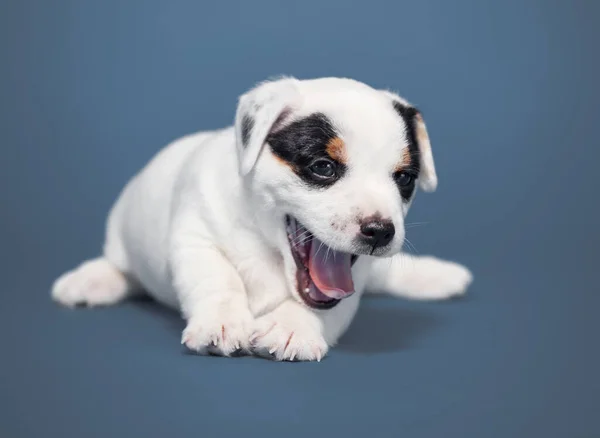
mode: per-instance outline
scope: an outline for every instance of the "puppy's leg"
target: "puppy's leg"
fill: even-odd
[[[122,196],[117,201],[109,214],[102,257],[86,261],[73,270],[65,273],[58,278],[52,286],[51,295],[54,300],[66,306],[73,307],[77,305],[98,306],[103,306],[115,304],[133,295],[144,293],[143,289],[131,273],[129,267],[129,259],[121,235],[121,224],[123,205]]]
[[[372,263],[367,289],[373,293],[384,293],[419,300],[438,300],[463,295],[472,281],[472,275],[468,269],[462,265],[428,256],[415,257],[400,254],[391,258],[377,259]]]
[[[337,343],[338,339],[348,327],[357,310],[359,301],[359,293],[345,299],[332,309],[320,311],[310,309],[291,298],[285,301],[271,312],[264,315],[256,320],[254,331],[250,339],[254,352],[260,356],[283,360],[320,361],[327,353],[329,348]]]
[[[210,246],[194,245],[193,239],[184,246],[181,246],[174,251],[171,260],[171,269],[182,312],[188,324],[182,333],[182,343],[188,348],[200,354],[212,353],[228,356],[237,351],[248,350],[248,341],[253,318],[248,308],[247,297],[243,284],[236,270],[219,250]]]
[[[85,262],[75,269],[64,274],[57,279],[53,285],[51,295],[54,300],[66,306],[73,307],[77,305],[101,306],[114,304],[124,299],[140,289],[133,279],[127,277],[110,262],[105,258],[98,258]]]

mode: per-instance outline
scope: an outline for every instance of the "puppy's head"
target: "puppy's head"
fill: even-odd
[[[438,184],[427,131],[420,112],[400,97],[390,92],[377,90],[357,81],[333,78],[300,81],[290,77],[261,84],[240,98],[235,125],[241,173],[257,210],[259,225],[265,234],[281,252],[286,261],[290,286],[297,298],[313,308],[330,308],[354,291],[351,267],[358,257],[386,257],[400,252],[404,239],[404,218],[414,197],[417,186],[426,191],[433,191]]]

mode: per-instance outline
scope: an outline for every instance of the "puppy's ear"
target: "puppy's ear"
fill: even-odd
[[[383,89],[383,93],[392,100],[392,104],[397,113],[402,117],[407,128],[410,132],[408,137],[412,137],[416,140],[419,152],[420,171],[418,181],[419,187],[426,192],[434,192],[437,186],[438,181],[429,137],[425,123],[419,110],[398,95]]]
[[[293,78],[284,78],[278,80],[263,82],[239,98],[235,119],[235,131],[240,171],[242,175],[249,174],[258,159],[268,134],[280,124],[286,116],[290,114],[299,97],[296,85],[298,81]]]

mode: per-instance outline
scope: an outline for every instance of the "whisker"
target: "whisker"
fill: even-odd
[[[310,236],[304,236],[295,240],[291,241],[291,245],[295,247],[299,246],[306,242],[310,239]]]
[[[414,222],[412,223],[408,223],[403,226],[406,228],[411,228],[419,226],[421,226],[430,224],[430,222]]]
[[[412,254],[408,252],[402,252],[401,255],[401,260],[402,262],[405,260],[410,264],[413,269],[414,269],[415,256]]]
[[[315,251],[315,256],[318,255],[319,251],[320,251],[324,244],[325,243],[321,242],[316,252]]]
[[[307,230],[303,231],[300,235],[296,236],[292,239],[291,238],[291,242],[294,246],[298,246],[300,244],[305,242],[312,237],[311,233]]]
[[[410,241],[409,239],[405,237],[404,240],[404,242],[406,242],[409,248],[413,251],[418,254],[419,253],[415,246]]]

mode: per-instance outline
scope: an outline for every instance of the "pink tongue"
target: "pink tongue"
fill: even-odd
[[[351,271],[351,255],[333,250],[320,241],[315,237],[313,237],[308,262],[309,275],[319,290],[329,298],[339,299],[344,298],[350,295],[354,292],[354,288]]]

